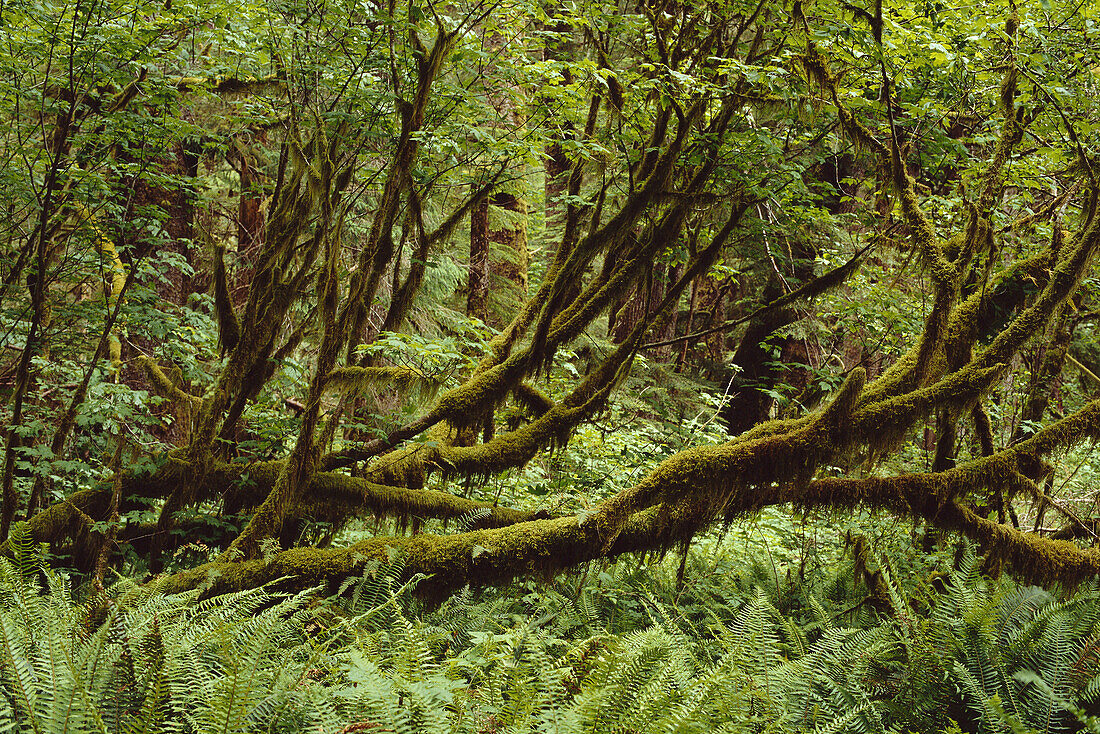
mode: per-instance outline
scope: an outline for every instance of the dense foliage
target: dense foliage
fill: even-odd
[[[1100,436],[1095,256],[1100,240],[1099,2],[997,1],[976,9],[933,2],[578,1],[179,0],[15,0],[0,4],[0,426],[0,549],[4,578],[2,710],[41,731],[67,719],[90,730],[238,730],[269,718],[274,728],[454,730],[937,730],[1060,730],[1093,724],[1100,507],[1092,445]],[[747,549],[788,538],[796,515],[800,546],[755,575]],[[886,523],[905,539],[871,551],[865,536]]]
[[[165,596],[123,578],[103,597],[75,602],[68,578],[42,563],[39,553],[18,530],[15,561],[0,559],[0,641],[7,664],[0,688],[0,719],[15,723],[13,731],[349,732],[379,729],[396,732],[888,732],[1052,732],[1099,729],[1100,659],[1100,596],[1093,584],[1062,600],[1035,587],[985,581],[977,573],[978,558],[966,549],[948,574],[902,583],[874,559],[882,596],[851,576],[851,562],[783,581],[763,556],[746,565],[744,549],[714,548],[693,555],[686,587],[676,583],[674,568],[622,559],[591,574],[482,595],[464,591],[434,610],[421,609],[410,595],[419,578],[403,581],[400,563],[373,564],[362,578],[349,580],[332,599],[317,604],[313,589],[288,597],[256,589],[196,602],[194,594]],[[869,591],[873,604],[848,604]],[[791,551],[780,542],[775,549],[789,560]]]

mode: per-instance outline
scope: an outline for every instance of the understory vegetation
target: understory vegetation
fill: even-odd
[[[679,582],[676,563],[633,558],[594,565],[579,574],[481,592],[466,589],[434,608],[426,608],[412,595],[420,578],[406,579],[400,559],[371,565],[361,578],[348,579],[332,596],[317,588],[289,595],[261,588],[199,600],[196,594],[162,595],[157,587],[119,578],[101,593],[77,594],[70,575],[51,568],[21,528],[14,530],[15,559],[0,559],[0,642],[6,669],[0,688],[0,720],[15,732],[399,732],[408,734],[518,732],[1100,732],[1100,587],[1091,582],[1069,593],[982,578],[973,548],[961,543],[939,555],[907,556],[903,569],[884,560],[908,540],[906,527],[854,538],[843,560],[805,556],[793,523],[763,518],[755,544],[704,543],[688,557]]]

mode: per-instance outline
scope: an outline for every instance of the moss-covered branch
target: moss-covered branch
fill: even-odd
[[[224,95],[265,94],[276,91],[281,93],[285,92],[285,81],[281,75],[271,75],[264,77],[196,77],[184,76],[167,80],[180,91],[189,91],[197,89],[202,89],[215,94]]]
[[[223,353],[233,350],[239,342],[241,325],[230,295],[225,262],[225,245],[220,243],[214,247],[214,256],[213,281],[215,301],[215,308],[219,329],[218,334],[220,347]]]
[[[387,560],[395,551],[404,559],[406,573],[428,575],[417,592],[437,598],[470,583],[493,584],[525,575],[559,572],[591,560],[621,553],[665,549],[692,536],[703,522],[736,517],[772,505],[791,503],[808,509],[868,507],[924,520],[938,527],[964,534],[982,543],[993,557],[1008,563],[1022,577],[1039,583],[1072,582],[1100,572],[1100,552],[1026,533],[984,518],[962,503],[967,494],[983,484],[1012,481],[1017,467],[1053,451],[1084,440],[1100,438],[1100,400],[1012,447],[945,472],[861,479],[809,479],[805,463],[782,482],[770,471],[763,482],[736,472],[750,454],[775,462],[783,460],[781,446],[765,438],[725,446],[691,450],[666,461],[632,496],[647,492],[666,501],[628,515],[609,537],[606,524],[573,517],[532,520],[502,527],[446,536],[426,535],[373,538],[343,549],[292,549],[266,560],[212,563],[161,581],[166,592],[203,587],[210,594],[248,588],[279,579],[300,589],[323,581],[334,584],[362,572],[371,559]],[[842,431],[860,386],[856,379],[818,419],[816,438]],[[708,491],[686,492],[691,485],[708,482]]]
[[[484,527],[499,527],[545,516],[545,511],[521,511],[456,496],[440,491],[390,486],[337,473],[317,472],[313,477],[300,501],[287,512],[288,517],[342,523],[353,517],[393,517],[403,524],[415,525],[429,519],[454,520],[475,514],[477,524]],[[249,512],[262,503],[277,481],[284,462],[274,461],[249,464],[220,464],[207,471],[202,488],[192,488],[185,493],[193,501],[222,498],[224,514],[233,515]],[[61,545],[83,536],[89,523],[106,519],[112,485],[104,485],[77,492],[32,517],[27,524],[28,533],[35,541]],[[190,475],[190,466],[177,460],[171,460],[152,476],[123,475],[122,495],[151,499],[166,496]],[[6,548],[0,544],[0,553],[6,553]]]
[[[176,402],[201,408],[202,399],[185,392],[172,381],[159,365],[146,355],[139,355],[136,360],[146,374],[150,381],[160,394]]]
[[[158,589],[169,594],[202,587],[208,595],[255,587],[281,578],[286,587],[303,588],[326,582],[334,587],[347,578],[363,573],[372,560],[389,561],[395,553],[404,560],[405,573],[429,576],[416,589],[420,595],[437,600],[470,583],[482,585],[509,581],[519,576],[559,572],[602,557],[653,548],[662,529],[657,510],[649,510],[630,520],[611,546],[607,548],[593,526],[580,524],[576,517],[536,520],[506,527],[442,536],[422,534],[412,536],[372,538],[342,549],[300,548],[282,552],[266,560],[210,563],[159,581]]]
[[[745,497],[762,496],[764,488],[808,481],[823,460],[831,461],[850,450],[854,441],[863,435],[850,429],[852,412],[864,384],[864,371],[857,369],[849,377],[829,407],[807,419],[788,424],[787,429],[774,435],[758,435],[751,432],[725,444],[699,447],[684,451],[663,462],[640,483],[602,503],[585,522],[597,525],[608,544],[613,541],[631,515],[657,503],[682,509],[694,517],[692,533],[733,506],[739,506]]]
[[[327,388],[346,392],[361,393],[369,389],[384,386],[407,392],[414,390],[429,394],[438,389],[439,381],[408,367],[393,366],[389,367],[352,367],[336,368],[329,372],[325,380]]]
[[[475,513],[479,514],[479,523],[487,527],[497,527],[524,521],[545,513],[541,511],[521,511],[456,496],[440,491],[391,486],[334,472],[317,472],[313,477],[300,502],[289,514],[296,517],[339,523],[345,522],[352,517],[370,516],[395,518],[403,522],[417,522],[430,519],[453,520]],[[248,511],[260,504],[277,480],[283,462],[265,462],[251,465],[226,465],[224,470],[215,474],[228,514],[235,514]]]

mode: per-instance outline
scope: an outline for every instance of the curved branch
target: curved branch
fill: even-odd
[[[737,327],[742,324],[787,307],[799,301],[814,298],[841,284],[858,269],[864,257],[878,243],[872,243],[860,250],[844,264],[806,283],[744,316],[713,327],[670,339],[643,344],[641,349],[648,349],[666,346],[686,341],[692,341]]]
[[[176,385],[168,376],[159,365],[146,355],[140,355],[135,359],[139,366],[143,369],[153,386],[164,396],[173,401],[193,406],[197,408],[202,406],[202,398],[189,394]]]
[[[730,477],[730,452],[692,450],[667,461],[658,487],[647,477],[648,490],[666,497],[667,501],[630,514],[610,539],[603,524],[575,517],[533,520],[503,527],[445,536],[375,537],[343,549],[292,549],[265,560],[207,564],[160,581],[167,593],[203,587],[208,595],[253,587],[280,579],[289,587],[305,588],[324,581],[334,585],[364,571],[370,559],[388,559],[395,551],[405,559],[405,573],[428,575],[416,592],[435,600],[469,583],[494,584],[525,575],[561,571],[592,560],[630,552],[667,548],[692,536],[703,518],[709,521],[754,512],[766,506],[792,503],[803,508],[874,508],[925,520],[938,527],[959,532],[982,543],[996,559],[1009,563],[1018,575],[1034,583],[1073,582],[1100,572],[1100,551],[1081,549],[1067,542],[1042,538],[983,518],[958,500],[977,483],[1009,482],[1016,464],[1086,439],[1100,437],[1100,401],[1095,401],[1077,413],[1036,433],[1033,437],[1003,451],[944,472],[861,479],[834,478],[759,484],[750,492],[725,489],[717,499],[698,495],[687,501],[670,490],[678,476],[691,481]],[[822,423],[840,427],[858,390],[858,380],[821,417]],[[751,442],[754,452],[778,459],[760,440]]]

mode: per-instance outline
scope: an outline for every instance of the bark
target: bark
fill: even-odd
[[[523,178],[521,174],[507,189],[496,190],[488,200],[480,202],[471,215],[469,280],[467,314],[495,327],[505,325],[511,317],[514,305],[522,303],[527,297],[527,206],[522,196]],[[487,75],[482,85],[488,109],[496,115],[484,124],[491,132],[502,132],[508,129],[524,133],[525,114],[513,104],[508,93],[516,94],[519,90],[513,86],[506,90],[492,83]],[[506,40],[497,33],[484,33],[482,41],[485,48],[498,51]]]
[[[783,346],[776,334],[783,328],[801,320],[801,315],[793,308],[766,309],[749,320],[747,328],[734,353],[731,362],[738,369],[731,384],[733,392],[729,401],[722,409],[721,414],[731,435],[737,435],[767,419],[775,401],[772,395],[786,366],[772,352]],[[800,284],[814,282],[813,271],[814,252],[808,242],[798,242],[790,246],[791,269],[787,277],[792,277]],[[767,255],[773,269],[768,275],[768,282],[764,290],[764,302],[773,301],[787,294],[782,292],[787,280],[780,274],[776,259],[768,248]]]
[[[729,435],[738,435],[766,419],[775,400],[768,392],[774,388],[782,369],[770,351],[777,345],[769,344],[769,338],[779,329],[795,321],[798,317],[792,309],[779,309],[766,312],[751,320],[732,357],[732,362],[738,369],[733,379],[733,391],[729,401],[719,413],[726,423]],[[780,294],[774,289],[765,292],[766,299],[770,295],[772,301]]]
[[[669,266],[650,270],[645,277],[617,307],[611,310],[609,334],[613,342],[619,343],[626,338],[641,321],[651,316],[651,310],[659,304],[665,295],[668,285],[679,277],[679,268]],[[674,332],[678,307],[671,312],[668,318],[664,319],[652,336],[655,340],[659,341],[669,338]],[[668,350],[658,346],[658,358],[668,355]]]
[[[367,467],[367,480],[417,493],[433,471],[466,476],[489,476],[526,463],[542,449],[563,443],[576,425],[599,411],[652,324],[652,320],[639,324],[633,335],[583,379],[562,402],[554,404],[517,382],[530,358],[529,350],[479,372],[463,387],[441,396],[433,412],[380,445],[380,451],[390,442],[418,434],[444,418],[460,426],[480,411],[477,405],[503,399],[505,391],[516,390],[535,415],[531,422],[476,446],[460,447],[438,443],[407,446]],[[158,537],[163,538],[173,512],[189,504],[213,497],[226,480],[216,481],[225,470],[212,463],[209,455],[197,457],[187,452],[170,458],[161,471],[124,494],[128,496],[167,497],[158,527]],[[305,498],[316,499],[313,484],[317,476],[309,452],[316,449],[305,439],[311,435],[309,428],[302,431],[296,449],[300,463],[280,462],[262,500],[267,515],[237,545],[254,554],[261,538],[273,535]],[[32,534],[56,542],[81,533],[90,512],[77,502],[59,504],[31,521]],[[721,232],[697,255],[663,301],[653,319],[671,308],[691,281],[710,268],[745,210],[736,210]],[[90,507],[102,505],[103,499],[92,494],[79,498]],[[322,359],[314,375],[326,375],[327,362]],[[158,556],[165,548],[154,542],[153,553]],[[261,468],[252,468],[250,474],[262,476]]]
[[[490,254],[497,253],[497,257],[491,257],[490,266],[491,271],[496,280],[503,283],[517,303],[525,301],[528,293],[527,206],[525,201],[515,193],[499,192],[493,196],[491,202],[501,213],[499,225],[489,230],[488,237],[495,248],[491,246]]]
[[[19,509],[20,499],[14,485],[16,473],[17,454],[25,442],[19,431],[23,424],[23,414],[29,391],[35,378],[32,368],[32,360],[42,348],[44,340],[41,332],[46,318],[45,286],[46,272],[45,245],[40,242],[37,248],[39,252],[30,289],[32,296],[32,316],[24,347],[21,353],[17,371],[11,422],[8,427],[5,444],[3,473],[0,479],[0,493],[2,497],[0,508],[0,540],[6,539]]]
[[[262,180],[254,164],[254,158],[242,144],[236,147],[236,158],[239,168],[238,172],[239,182],[237,223],[237,248],[238,258],[243,261],[243,266],[238,272],[238,278],[244,282],[248,282],[251,269],[247,266],[255,257],[257,252],[262,246],[262,239],[264,231],[264,213],[262,209]]]
[[[706,332],[701,340],[702,352],[697,358],[713,364],[719,363],[727,352],[727,338],[720,326],[726,322],[729,300],[735,285],[731,280],[724,278],[716,278],[708,275],[700,279],[697,288],[696,300],[697,306],[696,314]]]
[[[470,249],[467,294],[467,315],[485,322],[489,322],[488,299],[490,279],[489,200],[487,196],[476,205],[471,213],[470,236]]]

